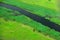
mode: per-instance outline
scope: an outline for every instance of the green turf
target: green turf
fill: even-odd
[[[38,5],[46,7],[52,9],[57,9],[56,2],[56,0],[50,0],[52,1],[44,0],[31,0],[33,1],[29,0],[24,0],[26,1],[22,0],[18,0],[21,1],[22,1],[22,2],[34,5]]]
[[[36,30],[37,30],[37,31],[40,30],[43,34],[48,35],[56,39],[60,39],[60,36],[59,35],[60,35],[60,33],[48,28],[48,27],[45,26],[32,20],[33,20],[23,15],[23,14],[19,16],[14,16],[12,14],[15,14],[13,13],[13,10],[7,9],[6,8],[3,8],[1,7],[1,11],[0,12],[2,13],[0,15],[2,17],[7,21],[9,20],[15,21],[20,23],[26,24],[26,25],[30,26]],[[4,12],[1,12],[1,11],[4,11]],[[18,13],[18,12],[17,13]],[[6,15],[5,15],[6,14]]]
[[[35,3],[33,4],[33,3],[31,3],[32,1],[30,3],[28,1],[26,1],[23,3],[23,0],[19,1],[18,0],[10,1],[9,0],[6,1],[2,1],[9,4],[17,6],[27,10],[27,11],[29,11],[40,16],[42,16],[58,24],[60,24],[60,21],[59,18],[56,17],[56,16],[59,16],[59,13],[55,10],[54,4],[53,7],[50,6],[50,7],[46,6],[44,2],[44,5],[41,4],[40,6],[39,4],[35,4]],[[20,15],[20,16],[14,16],[12,15],[14,13],[13,10],[7,9],[6,8],[0,8],[1,9],[0,12],[2,12],[0,13],[0,16],[2,16],[4,18],[8,20],[14,20],[15,19],[15,21],[28,25],[29,26],[36,29],[38,31],[39,29],[43,34],[45,34],[45,35],[49,35],[50,37],[55,38],[56,40],[59,40],[60,39],[60,33],[59,32],[57,32],[55,30],[53,30],[41,24],[34,21],[33,20],[28,18],[29,18],[23,15]],[[52,18],[49,18],[49,17],[45,17],[47,14],[48,16],[52,16]],[[4,11],[4,13],[2,11]],[[42,3],[43,1],[41,2]],[[45,6],[43,7],[43,6]],[[5,14],[7,14],[5,15]],[[46,1],[45,1],[46,2]],[[51,5],[51,4],[50,4]],[[54,8],[53,7],[54,7]],[[18,13],[18,12],[17,12]]]
[[[40,16],[42,16],[58,24],[60,24],[60,13],[54,9],[50,9],[50,8],[38,5],[36,5],[30,4],[30,6],[27,2],[27,4],[23,2],[19,1],[18,3],[18,0],[13,1],[5,0],[7,1],[2,1],[8,4],[14,5],[20,7],[29,11]],[[16,2],[16,3],[15,4],[15,2]],[[49,18],[50,17],[52,18]]]
[[[0,19],[0,24],[1,22],[0,27],[2,27],[3,31],[2,29],[2,35],[1,40],[53,40],[55,39],[48,37],[50,36],[46,36],[41,33],[35,32],[32,31],[34,30],[30,27],[21,23],[15,22],[16,21],[12,21],[8,20],[10,21],[5,21],[5,19],[1,18]]]

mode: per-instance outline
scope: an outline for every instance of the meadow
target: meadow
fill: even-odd
[[[53,29],[48,28],[47,26],[45,26],[27,17],[21,13],[19,13],[20,12],[14,11],[10,9],[7,9],[8,8],[0,7],[0,16],[2,19],[1,19],[1,23],[4,23],[3,25],[2,24],[0,24],[3,30],[2,30],[3,32],[2,32],[3,34],[2,34],[4,38],[4,40],[14,40],[15,38],[16,37],[16,40],[24,40],[23,38],[25,38],[26,35],[28,36],[26,38],[25,40],[29,40],[29,39],[31,40],[59,40],[60,39],[60,32],[58,32]],[[10,0],[10,1],[9,0],[5,0],[3,1],[4,3],[10,4],[21,8],[31,12],[37,15],[45,17],[46,19],[51,20],[53,22],[57,23],[57,24],[60,24],[60,21],[59,18],[56,17],[56,16],[59,16],[59,14],[57,10],[57,7],[56,8],[55,1],[53,0],[53,1],[51,1],[52,2],[51,4],[47,4],[50,3],[50,2],[47,1],[39,1],[39,0],[35,1],[35,0],[30,1],[30,0],[26,0],[25,2],[24,0]],[[15,14],[22,14],[18,16],[15,16]],[[32,32],[35,29],[37,32]],[[12,34],[10,33],[10,30],[12,31]],[[26,32],[26,34],[24,34],[23,32]],[[26,26],[27,28],[24,28]],[[31,30],[29,29],[31,27]],[[11,27],[12,29],[9,28]],[[42,35],[39,34],[41,33]],[[49,18],[50,16],[51,18]],[[3,19],[4,21],[2,21]],[[42,35],[44,35],[43,37]],[[11,24],[11,23],[13,23]],[[17,25],[15,26],[15,25]],[[5,26],[7,26],[5,27]],[[16,28],[18,28],[16,29]],[[15,32],[15,31],[17,31]],[[22,33],[20,34],[20,33]],[[9,34],[11,34],[9,35]],[[46,36],[48,36],[46,37]],[[12,38],[10,39],[10,38]],[[48,2],[48,3],[47,3]],[[48,6],[47,5],[48,5]],[[48,16],[47,15],[48,15]],[[22,27],[23,26],[23,27]],[[7,28],[6,28],[7,27]],[[21,27],[21,28],[20,27]],[[27,31],[27,32],[26,32]],[[30,34],[31,33],[31,34]],[[24,34],[24,35],[23,34]],[[15,35],[16,35],[16,36]],[[36,37],[37,37],[37,38]],[[31,39],[30,39],[31,38]],[[36,38],[36,39],[35,38]]]

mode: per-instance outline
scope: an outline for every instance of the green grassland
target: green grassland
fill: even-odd
[[[9,21],[11,20],[5,21],[5,19],[4,18],[0,18],[0,26],[2,29],[2,36],[0,40],[53,40],[55,39],[51,38],[48,36],[43,35],[43,34],[36,31],[37,32],[33,32],[33,28],[30,27],[26,25],[19,22],[20,23],[13,21]]]
[[[22,2],[30,4],[35,5],[43,6],[51,9],[56,9],[57,8],[56,4],[56,0],[50,0],[52,1],[46,0],[31,0],[33,1],[29,0],[24,0],[26,1],[22,0],[21,0]]]
[[[5,40],[15,40],[13,39],[15,37],[15,38],[18,38],[16,40],[24,40],[23,38],[27,35],[26,39],[25,40],[29,40],[30,39],[30,40],[55,40],[56,39],[56,40],[59,40],[60,39],[60,33],[52,29],[49,28],[37,22],[36,22],[22,14],[18,16],[14,16],[15,12],[16,14],[19,14],[19,12],[15,11],[3,7],[0,7],[0,17],[2,17],[3,19],[6,19],[4,21],[1,20],[4,23],[4,25],[1,24],[2,29],[3,28],[3,37],[6,38]],[[51,20],[53,22],[57,23],[57,24],[60,24],[60,19],[55,16],[59,16],[60,14],[57,12],[57,7],[56,8],[55,1],[53,0],[53,1],[51,1],[52,3],[48,2],[48,1],[40,1],[38,0],[36,1],[36,0],[32,0],[31,2],[30,0],[26,0],[25,2],[24,0],[11,0],[9,1],[9,0],[6,0],[2,2],[16,6],[17,6],[22,8],[33,13],[37,15],[45,17],[47,19]],[[40,33],[38,33],[37,32],[35,33],[35,32],[32,32],[33,29],[35,29],[36,31],[40,31]],[[52,16],[52,18],[46,17],[47,14],[48,16]],[[24,30],[26,32],[27,31],[27,33],[25,34],[23,33]],[[22,28],[26,26],[27,28]],[[31,30],[29,29],[30,27],[32,28]],[[42,35],[44,34],[45,36],[44,37]],[[7,23],[5,21],[8,21]],[[10,29],[10,27],[13,29]],[[46,37],[46,36],[49,36],[49,37]],[[40,33],[42,34],[41,36]],[[9,19],[10,21],[8,21]],[[17,25],[15,26],[15,24]],[[6,29],[5,27],[7,27]],[[36,38],[36,39],[33,38]],[[47,5],[49,5],[47,6]],[[13,21],[15,21],[13,22]],[[11,23],[13,23],[11,24]],[[19,25],[21,25],[19,26]],[[20,27],[22,27],[20,28]],[[16,28],[18,28],[16,29]],[[22,29],[20,30],[20,29]],[[21,32],[21,34],[20,33]],[[35,35],[35,34],[37,34]],[[11,35],[13,35],[11,36]],[[15,36],[15,35],[17,35]],[[21,35],[19,36],[19,35]],[[20,37],[21,36],[21,38]],[[35,36],[37,36],[35,37]],[[52,37],[50,38],[50,37]],[[9,38],[7,39],[7,38]],[[10,38],[12,38],[10,39]],[[49,3],[49,4],[48,3]],[[18,27],[17,26],[18,26]],[[23,26],[23,27],[22,26]],[[16,28],[15,28],[16,27]],[[17,30],[18,29],[18,30]],[[11,30],[11,31],[10,31]],[[11,32],[12,31],[12,32]],[[16,31],[16,32],[15,32]],[[11,32],[11,33],[10,33]],[[12,34],[11,34],[12,33]],[[9,34],[10,34],[10,35]],[[24,34],[24,35],[23,34]],[[38,35],[39,35],[39,36]],[[37,38],[36,37],[37,37]],[[31,38],[31,39],[30,38]],[[53,38],[53,39],[52,39]]]
[[[16,0],[12,1],[6,0],[7,1],[2,1],[4,2],[8,4],[9,4],[20,7],[27,10],[28,11],[29,11],[36,14],[40,16],[42,16],[56,23],[60,25],[60,14],[57,10],[56,12],[57,9],[51,9],[52,7],[50,8],[48,7],[37,5],[35,5],[27,3],[20,1]],[[56,5],[54,6],[53,4],[53,7],[57,6]],[[52,6],[52,4],[50,5]],[[28,2],[29,2],[29,1],[28,0]],[[15,2],[16,2],[16,3],[15,4]],[[37,2],[36,1],[36,3],[37,3]],[[53,1],[53,3],[54,3],[54,2]],[[42,5],[43,5],[43,4],[42,3]],[[44,3],[44,5],[45,5],[45,4]],[[50,17],[52,18],[49,18]]]
[[[3,17],[7,22],[9,20],[18,22],[29,26],[38,31],[40,30],[41,32],[42,33],[46,35],[50,35],[48,36],[52,37],[56,39],[60,39],[60,35],[59,37],[60,33],[48,28],[48,27],[45,26],[39,23],[38,23],[27,17],[22,14],[18,16],[14,16],[14,15],[14,11],[3,7],[0,8],[1,9],[0,13],[1,11],[0,16],[1,17]],[[18,13],[19,12],[15,12],[17,15]],[[2,11],[3,11],[3,12],[2,13]]]

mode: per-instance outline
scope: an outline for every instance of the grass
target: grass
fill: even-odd
[[[9,21],[5,21],[5,19],[1,18],[0,19],[0,24],[1,22],[0,27],[2,27],[3,31],[2,29],[2,38],[0,39],[5,40],[53,40],[55,39],[48,37],[50,36],[46,36],[41,33],[35,32],[33,32],[33,30],[30,26],[24,25],[24,24],[13,21],[7,20]]]
[[[28,4],[36,5],[43,6],[47,8],[53,9],[57,9],[56,0],[50,0],[52,1],[44,0],[31,0],[33,1],[29,0],[24,0],[26,1],[22,0],[18,0]]]
[[[29,11],[40,16],[42,16],[45,17],[46,19],[49,19],[50,21],[54,22],[60,25],[60,13],[58,11],[56,11],[56,9],[51,9],[52,7],[50,8],[39,5],[33,5],[33,4],[25,3],[23,1],[18,1],[19,0],[9,1],[9,0],[3,1],[4,2],[8,4],[10,4],[15,6],[21,7],[21,8],[26,9],[27,11]],[[51,17],[51,18],[48,18]],[[46,1],[45,1],[46,2]],[[16,2],[16,3],[15,3]],[[54,3],[54,2],[53,2]],[[42,4],[43,5],[43,4]],[[52,4],[51,4],[52,5]],[[54,7],[54,6],[53,7]]]
[[[60,39],[60,33],[41,24],[40,23],[38,23],[32,20],[33,20],[23,15],[20,15],[20,16],[12,16],[11,14],[13,14],[13,10],[7,9],[6,8],[0,8],[1,10],[0,10],[1,13],[0,13],[0,16],[2,16],[4,18],[9,20],[15,20],[16,22],[22,23],[24,24],[27,25],[37,30],[37,31],[41,31],[41,33],[45,34],[45,35],[49,35],[50,37],[55,38],[56,40],[59,40]],[[27,2],[23,3],[23,0],[22,1],[14,0],[14,1],[9,0],[11,1],[7,0],[2,2],[8,3],[8,4],[16,5],[17,6],[27,10],[27,11],[29,11],[40,16],[42,16],[45,17],[46,15],[52,16],[52,18],[50,19],[48,19],[58,24],[60,24],[60,21],[59,18],[56,18],[57,14],[59,16],[59,13],[58,14],[56,10],[55,11],[53,7],[51,9],[49,7],[47,8],[45,6],[43,7],[42,3],[41,6],[37,4],[35,5],[35,2],[34,5],[32,3],[27,3]],[[11,11],[9,12],[9,10]],[[2,11],[4,11],[4,13]],[[46,2],[46,1],[45,1]],[[27,3],[27,4],[26,3]],[[12,12],[11,12],[12,11]],[[6,14],[6,15],[5,15]]]
[[[38,31],[41,31],[43,34],[48,35],[53,38],[58,39],[60,39],[60,35],[59,37],[60,33],[53,30],[41,24],[36,22],[29,18],[23,15],[23,14],[19,16],[15,16],[11,15],[15,13],[12,12],[14,11],[9,9],[3,8],[2,7],[0,12],[2,13],[0,15],[0,16],[4,18],[6,21],[10,20],[18,22],[29,26],[33,28]],[[5,11],[3,12],[5,13],[2,12],[1,11]],[[17,13],[18,13],[18,12],[17,11]],[[5,14],[6,14],[6,15],[5,16]]]

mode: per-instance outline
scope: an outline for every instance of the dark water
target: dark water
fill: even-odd
[[[45,19],[45,18],[34,14],[25,10],[20,8],[21,7],[18,7],[11,5],[3,3],[0,3],[0,6],[4,7],[17,11],[26,16],[34,20],[35,21],[40,23],[52,29],[56,29],[55,30],[60,32],[60,25],[59,25],[55,23],[50,21],[51,20]]]

